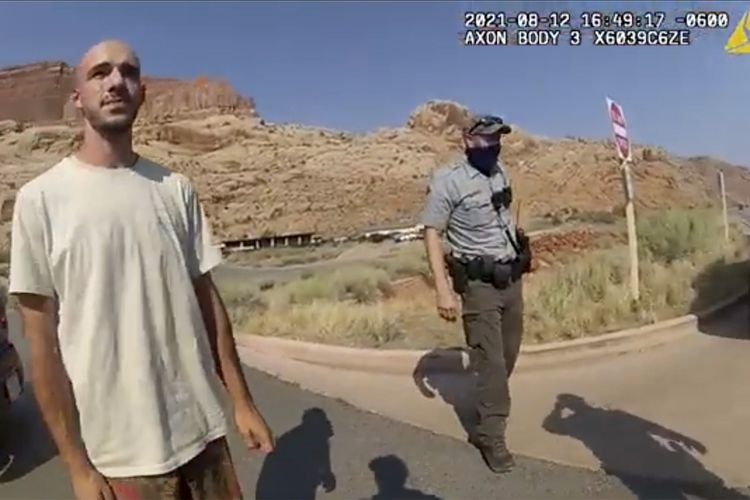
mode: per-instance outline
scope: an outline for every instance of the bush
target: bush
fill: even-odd
[[[629,282],[630,268],[627,245],[620,245],[607,249],[590,252],[563,266],[538,272],[528,278],[526,292],[527,334],[531,342],[575,338],[662,320],[704,308],[747,288],[747,264],[744,237],[735,227],[732,231],[730,243],[725,244],[721,220],[714,212],[669,210],[642,216],[638,231],[641,257],[639,261],[640,299],[638,304],[632,303]]]
[[[671,210],[640,215],[638,231],[641,252],[640,269],[640,302],[632,302],[629,283],[629,252],[626,244],[595,250],[561,261],[566,263],[537,271],[525,278],[525,342],[533,343],[595,335],[665,319],[701,309],[747,288],[748,265],[745,237],[734,227],[730,244],[725,244],[721,220],[711,211],[682,212]],[[227,290],[224,297],[236,310],[231,317],[239,332],[278,336],[364,347],[389,347],[418,348],[445,347],[463,342],[460,322],[447,323],[439,319],[435,307],[433,290],[417,288],[415,293],[393,295],[390,282],[403,275],[429,274],[423,246],[413,244],[400,246],[390,255],[370,265],[343,268],[334,272],[320,272],[261,291],[255,288]]]
[[[288,282],[274,290],[273,303],[278,307],[301,304],[310,304],[322,301],[353,301],[359,303],[370,303],[389,296],[391,292],[390,279],[388,273],[383,270],[365,266],[357,266],[325,273],[317,273]]]
[[[408,244],[402,247],[396,247],[393,254],[385,258],[374,262],[373,265],[379,269],[384,270],[393,279],[415,276],[430,277],[429,265],[427,261],[425,250],[423,244]]]
[[[584,223],[605,224],[611,225],[617,223],[619,219],[615,213],[608,211],[589,211],[587,212],[581,212],[576,214],[571,217],[571,220],[579,221]]]
[[[637,229],[641,258],[652,259],[658,262],[669,263],[679,259],[690,257],[700,252],[705,252],[716,246],[718,241],[724,237],[720,219],[715,211],[707,210],[698,210],[690,211],[673,209],[667,211],[651,213],[644,216],[637,217]]]
[[[218,288],[228,312],[230,320],[233,324],[240,324],[245,321],[248,316],[254,314],[262,314],[266,312],[269,306],[259,289],[253,286],[241,286],[236,284],[226,285],[222,283],[218,283]]]
[[[314,303],[290,307],[281,314],[276,313],[249,316],[243,324],[242,331],[260,335],[275,336],[318,342],[361,346],[362,347],[378,347],[392,342],[404,336],[405,332],[400,327],[400,316],[385,304],[352,304],[329,301],[322,301]]]
[[[621,324],[630,312],[630,304],[627,280],[628,272],[628,256],[626,246],[612,249],[595,251],[564,267],[539,273],[530,280],[525,292],[527,321],[526,334],[535,342],[553,339],[566,339],[579,337],[585,332],[598,331],[607,325]]]

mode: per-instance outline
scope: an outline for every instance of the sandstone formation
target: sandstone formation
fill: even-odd
[[[22,123],[45,124],[67,123],[72,124],[79,120],[78,114],[69,97],[73,87],[73,68],[61,61],[48,61],[0,69],[0,120],[11,120]],[[191,81],[163,78],[146,77],[144,78],[147,88],[147,99],[139,115],[141,121],[151,123],[229,114],[257,119],[254,100],[237,95],[228,83],[201,77]]]
[[[174,79],[154,78],[145,78],[147,93],[146,101],[139,114],[139,121],[149,123],[167,122],[177,119],[187,119],[228,114],[250,118],[258,118],[253,100],[238,95],[227,82],[213,80],[203,77],[199,77],[192,81],[182,81]]]
[[[190,82],[160,79],[150,80],[150,102],[143,109],[134,132],[137,152],[189,176],[194,181],[216,230],[222,240],[272,233],[310,231],[326,236],[352,235],[373,228],[417,223],[429,177],[438,166],[461,153],[460,130],[469,114],[462,105],[446,101],[431,101],[415,109],[401,128],[381,128],[365,135],[293,124],[285,125],[266,124],[258,117],[252,100],[237,96],[226,83],[199,80]],[[522,221],[545,216],[557,217],[577,212],[617,213],[621,210],[623,193],[615,150],[610,142],[573,138],[554,140],[530,134],[512,125],[514,130],[505,140],[502,158],[511,176]],[[706,158],[680,159],[653,145],[634,146],[633,174],[637,209],[682,206],[703,206],[717,203],[716,169],[724,169],[731,203],[743,203],[750,199],[750,171]],[[11,200],[18,187],[75,149],[80,140],[80,129],[62,124],[26,126],[0,121],[0,200]],[[0,117],[23,121],[41,112],[15,108],[17,115]],[[0,93],[0,111],[4,94]]]
[[[10,119],[20,122],[30,122],[39,124],[60,122],[65,119],[64,113],[69,95],[72,89],[72,69],[62,61],[47,61],[33,64],[9,67],[0,70],[0,120]]]
[[[412,112],[407,121],[407,127],[413,130],[425,132],[429,134],[441,134],[449,136],[455,136],[468,124],[471,116],[467,109],[450,101],[438,100],[431,100],[418,107]]]

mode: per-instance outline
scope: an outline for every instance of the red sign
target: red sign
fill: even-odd
[[[612,124],[615,144],[619,156],[621,160],[631,160],[631,145],[628,136],[626,123],[621,106],[609,98],[606,98],[610,120]]]

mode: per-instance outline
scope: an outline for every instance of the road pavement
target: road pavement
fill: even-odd
[[[344,499],[380,498],[441,499],[532,498],[633,498],[635,493],[620,480],[603,474],[521,457],[516,471],[501,477],[489,472],[474,449],[460,440],[439,435],[357,409],[339,400],[325,398],[246,367],[245,375],[258,402],[277,436],[277,450],[267,457],[244,450],[234,433],[229,437],[245,498]],[[0,448],[4,457],[0,466],[0,499],[52,499],[73,498],[68,480],[41,421],[29,385],[27,391],[0,426]],[[25,360],[25,348],[14,327],[13,340],[20,346]]]
[[[595,470],[607,470],[639,497],[686,498],[697,492],[712,498],[750,497],[750,471],[746,466],[750,435],[746,430],[750,415],[750,386],[746,383],[750,374],[750,337],[747,326],[748,310],[741,302],[710,320],[681,326],[675,341],[653,348],[621,355],[608,355],[537,370],[520,370],[512,379],[513,407],[508,436],[511,449],[527,456]],[[291,360],[268,352],[250,350],[244,346],[239,350],[243,361],[318,394],[341,399],[357,407],[432,432],[462,440],[470,423],[469,409],[475,398],[475,382],[470,374],[427,374],[422,389],[411,376],[338,369]]]

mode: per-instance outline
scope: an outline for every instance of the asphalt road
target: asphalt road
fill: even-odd
[[[517,470],[499,477],[489,472],[475,450],[466,443],[431,433],[356,409],[342,402],[315,395],[246,367],[245,375],[258,402],[277,436],[277,450],[267,457],[245,450],[235,435],[229,436],[245,498],[343,499],[380,498],[457,498],[623,498],[636,495],[616,479],[597,473],[519,457]],[[0,426],[0,447],[2,459],[0,467],[0,498],[15,499],[29,498],[44,499],[72,498],[72,493],[66,475],[42,424],[29,385],[27,391]],[[15,333],[11,335],[25,357],[24,344]],[[326,493],[324,483],[331,491]]]

